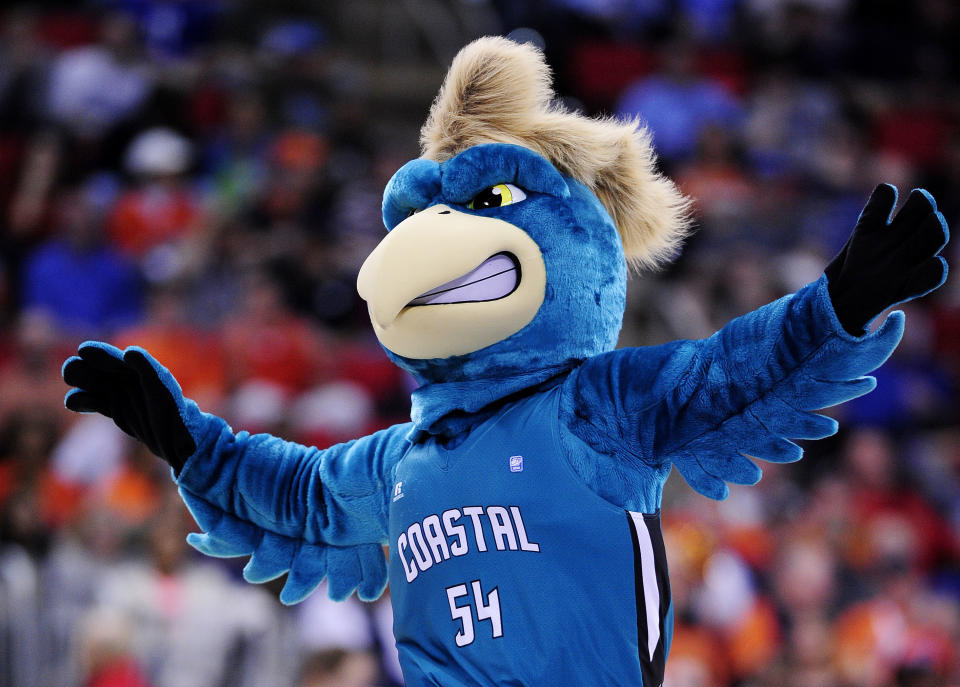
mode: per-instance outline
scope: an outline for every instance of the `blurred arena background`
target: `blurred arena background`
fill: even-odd
[[[388,603],[333,605],[322,591],[297,608],[281,607],[274,587],[243,584],[238,563],[202,559],[183,543],[191,524],[163,465],[99,417],[73,417],[62,408],[61,362],[87,337],[144,346],[172,368],[190,396],[239,427],[325,446],[404,419],[411,383],[382,356],[353,285],[359,264],[381,235],[380,194],[392,171],[417,154],[417,133],[452,55],[473,37],[497,32],[541,44],[555,70],[558,94],[587,113],[641,114],[651,127],[665,168],[696,201],[700,229],[671,269],[633,278],[622,344],[635,345],[706,336],[731,318],[813,280],[847,236],[871,188],[880,180],[932,190],[952,227],[960,227],[960,5],[953,0],[370,0],[334,2],[225,0],[88,0],[84,2],[5,3],[0,13],[0,685],[14,687],[397,686]],[[808,446],[804,462],[764,467],[765,478],[718,504],[695,496],[676,474],[669,482],[664,519],[676,609],[676,628],[666,687],[928,687],[960,684],[960,278],[908,310],[907,338],[878,376],[878,391],[835,411],[842,422],[838,436]]]

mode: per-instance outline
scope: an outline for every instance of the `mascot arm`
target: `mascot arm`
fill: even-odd
[[[801,458],[801,448],[790,440],[822,438],[836,432],[836,421],[812,412],[869,392],[876,381],[863,376],[881,364],[897,345],[903,330],[903,313],[893,313],[876,333],[857,338],[843,331],[830,306],[825,277],[803,289],[734,320],[711,337],[696,341],[678,341],[654,347],[622,349],[586,361],[570,378],[561,410],[575,419],[565,424],[601,454],[617,456],[619,472],[625,459],[637,474],[641,484],[625,485],[628,489],[644,488],[651,475],[663,483],[672,463],[696,491],[720,500],[728,495],[726,483],[753,484],[760,479],[761,469],[743,454],[774,462],[791,462]]]
[[[217,557],[252,556],[243,573],[248,582],[263,582],[289,573],[281,598],[287,604],[302,600],[327,576],[330,597],[344,599],[356,588],[362,599],[376,598],[382,591],[387,577],[381,543],[386,540],[386,478],[406,447],[407,425],[395,426],[358,440],[319,450],[263,434],[234,433],[223,419],[200,411],[193,401],[184,397],[173,375],[142,349],[135,347],[122,351],[105,343],[87,342],[64,364],[63,379],[75,388],[68,392],[64,404],[73,411],[102,413],[170,464],[181,495],[204,533],[190,535],[189,542],[203,553]]]
[[[884,184],[875,190],[846,246],[817,281],[792,294],[735,319],[711,337],[698,341],[679,341],[656,347],[619,350],[587,361],[571,377],[565,397],[571,428],[602,453],[612,454],[609,444],[616,440],[629,457],[664,480],[671,462],[697,492],[720,500],[728,495],[727,483],[754,484],[762,472],[746,455],[774,462],[790,462],[800,459],[803,450],[790,439],[818,439],[836,433],[837,421],[814,412],[864,394],[875,388],[875,379],[866,375],[884,362],[898,344],[904,327],[903,312],[892,312],[874,333],[866,333],[865,326],[887,307],[928,293],[946,280],[946,262],[938,255],[948,239],[947,226],[928,193],[915,190],[901,211],[890,221],[897,196],[893,187]]]

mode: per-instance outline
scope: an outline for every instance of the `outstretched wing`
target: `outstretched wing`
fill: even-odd
[[[329,579],[329,596],[343,600],[356,588],[361,599],[375,599],[385,588],[386,572],[383,552],[378,542],[386,537],[385,477],[407,445],[408,425],[397,425],[368,436],[321,450],[262,434],[235,433],[223,419],[200,411],[195,402],[184,397],[174,376],[145,350],[133,346],[124,351],[103,342],[87,342],[63,365],[64,380],[73,387],[64,399],[67,408],[80,412],[98,412],[112,418],[122,430],[145,443],[152,452],[169,462],[182,496],[204,533],[192,536],[189,542],[205,554],[222,557],[251,555],[243,574],[249,582],[262,582],[290,573],[280,600],[293,604],[307,596],[325,577]]]
[[[203,533],[189,534],[187,542],[203,554],[221,558],[251,556],[242,573],[247,582],[260,583],[275,579],[286,573],[287,578],[279,598],[286,605],[296,604],[310,595],[324,579],[328,578],[328,595],[335,600],[344,600],[356,589],[360,600],[371,601],[379,597],[386,587],[387,573],[384,552],[379,544],[363,544],[344,547],[312,543],[272,532],[235,516],[181,486],[180,494]]]
[[[904,324],[903,312],[893,312],[876,332],[862,337],[852,337],[839,328],[811,352],[798,360],[794,343],[788,336],[780,337],[763,363],[752,368],[757,380],[751,380],[760,393],[717,423],[670,450],[668,456],[689,484],[700,493],[715,499],[724,499],[729,493],[726,483],[754,484],[761,478],[761,470],[748,456],[772,462],[792,462],[801,459],[802,449],[790,439],[820,439],[837,432],[837,421],[813,411],[838,404],[869,392],[876,386],[875,379],[866,375],[881,365],[894,350],[902,335]],[[692,408],[709,404],[715,391],[709,383],[689,402]],[[786,372],[782,377],[769,377],[771,369]]]
[[[565,381],[560,410],[562,424],[597,453],[599,461],[573,460],[572,465],[598,493],[617,505],[659,507],[662,486],[672,463],[695,490],[718,500],[728,495],[726,483],[755,484],[762,472],[750,457],[776,462],[791,462],[800,459],[803,450],[791,440],[823,438],[837,432],[836,421],[814,412],[872,391],[877,382],[867,375],[887,359],[903,335],[904,315],[894,311],[875,333],[866,333],[866,325],[888,307],[922,296],[945,282],[947,262],[940,254],[950,237],[946,222],[929,193],[917,189],[891,220],[897,192],[891,185],[880,185],[871,197],[848,244],[815,283],[733,320],[707,339],[612,351],[584,361]]]
[[[814,412],[870,392],[877,382],[867,375],[886,360],[902,337],[904,313],[894,311],[876,332],[854,337],[843,329],[830,303],[825,276],[799,291],[737,318],[707,339],[671,342],[660,346],[619,349],[588,360],[570,375],[561,402],[561,419],[572,433],[591,446],[601,459],[585,465],[573,464],[590,486],[614,504],[655,510],[672,463],[695,490],[710,498],[724,499],[729,493],[726,483],[755,484],[762,472],[749,456],[777,463],[799,460],[803,450],[791,440],[823,438],[837,432],[837,421]]]

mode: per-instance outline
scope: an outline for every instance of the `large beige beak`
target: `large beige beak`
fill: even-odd
[[[503,220],[458,212],[444,205],[437,205],[412,216],[395,227],[374,250],[361,267],[357,282],[358,292],[367,303],[375,333],[387,349],[401,356],[418,359],[441,358],[465,354],[496,343],[525,327],[537,313],[545,295],[546,271],[539,247],[525,231]],[[519,266],[517,286],[508,295],[478,302],[453,302],[425,305],[410,305],[415,299],[474,271],[493,256],[503,253],[511,255]]]

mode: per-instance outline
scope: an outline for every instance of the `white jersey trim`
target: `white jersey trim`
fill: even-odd
[[[660,638],[660,593],[657,581],[654,553],[652,542],[642,514],[630,511],[630,515],[633,520],[641,561],[641,569],[647,625],[648,655],[652,661]]]

